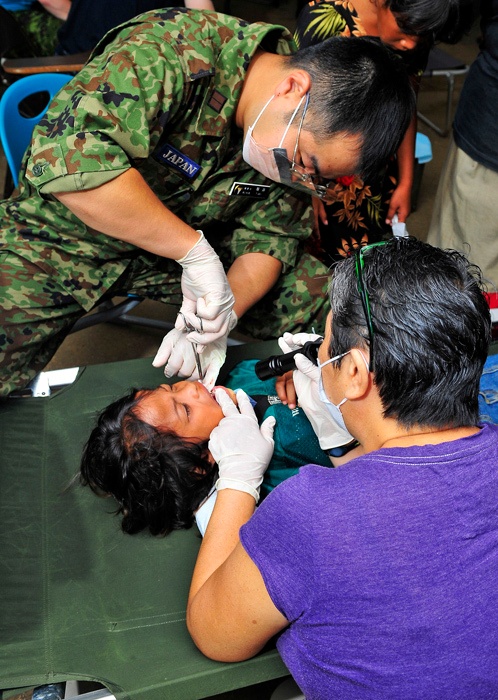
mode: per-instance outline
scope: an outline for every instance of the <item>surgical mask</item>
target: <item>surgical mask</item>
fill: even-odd
[[[348,399],[345,397],[338,405],[333,404],[327,396],[324,389],[322,374],[322,367],[333,362],[337,361],[347,355],[350,351],[331,358],[321,364],[318,360],[317,364],[320,373],[318,385],[318,392],[320,400],[325,404],[329,413],[336,424],[347,433],[349,432],[345,424],[340,408]]]
[[[289,169],[289,162],[286,149],[281,148],[290,127],[306,96],[303,96],[296,107],[284,132],[278,147],[274,148],[269,148],[261,145],[256,142],[252,135],[254,129],[259,120],[269,104],[276,95],[272,95],[260,112],[252,125],[248,129],[243,146],[243,159],[255,169],[274,182],[290,184],[290,175],[284,172],[285,168]]]
[[[345,424],[343,416],[340,407],[348,400],[346,397],[336,405],[332,403],[325,393],[322,375],[322,367],[333,362],[337,361],[347,355],[351,351],[348,351],[339,355],[329,359],[322,363],[317,360],[317,364],[320,373],[318,385],[318,392],[320,400],[326,405],[328,411],[332,418],[338,426],[347,432],[349,432]],[[366,365],[367,371],[370,371],[368,362],[361,351],[360,353]]]

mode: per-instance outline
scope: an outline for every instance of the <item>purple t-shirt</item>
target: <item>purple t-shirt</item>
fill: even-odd
[[[242,545],[260,570],[273,603],[291,623],[276,643],[287,666],[308,700],[416,700],[475,700],[498,698],[498,426],[485,424],[477,435],[434,446],[382,449],[333,470],[311,465],[303,468],[298,475],[279,485],[265,500],[241,531]]]

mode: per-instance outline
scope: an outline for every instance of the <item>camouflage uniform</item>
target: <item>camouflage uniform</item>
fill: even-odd
[[[270,182],[242,160],[242,134],[234,124],[235,112],[249,62],[259,46],[286,55],[294,49],[292,35],[283,27],[247,22],[228,16],[175,9],[148,12],[110,32],[95,50],[88,64],[60,91],[37,128],[24,160],[19,196],[1,203],[0,276],[2,303],[0,330],[0,361],[4,394],[23,384],[46,364],[76,319],[99,303],[105,295],[132,292],[169,303],[180,304],[180,265],[88,228],[51,194],[95,188],[135,166],[161,201],[192,227],[202,229],[228,269],[233,259],[251,251],[274,256],[283,263],[283,273],[273,290],[240,321],[240,328],[257,338],[275,337],[285,330],[309,330],[311,322],[321,328],[326,299],[327,269],[303,250],[312,229],[310,197]],[[270,185],[265,200],[240,194],[230,193],[234,182]],[[142,235],[147,236],[147,221]]]

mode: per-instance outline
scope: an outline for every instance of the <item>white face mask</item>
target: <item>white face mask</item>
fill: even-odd
[[[254,129],[260,118],[275,95],[272,96],[263,107],[253,124],[249,127],[244,140],[243,149],[243,158],[248,164],[268,178],[279,183],[284,182],[288,184],[290,179],[288,174],[281,174],[275,156],[284,156],[283,161],[287,167],[289,162],[286,149],[282,148],[282,144],[293,121],[306,95],[303,96],[295,109],[285,130],[278,147],[274,148],[269,148],[261,145],[256,142],[252,135]]]
[[[332,403],[325,393],[322,376],[322,367],[328,364],[338,360],[350,353],[350,350],[321,363],[318,360],[317,365],[320,371],[320,375],[319,379],[318,388],[319,397],[326,406],[330,415],[337,425],[347,432],[349,432],[345,424],[343,416],[340,407],[348,400],[346,397],[336,405]],[[368,363],[366,359],[360,351],[360,353],[364,361],[368,372],[370,371]]]
[[[336,361],[347,355],[350,351],[331,358],[323,363],[317,362],[320,373],[318,388],[319,397],[326,406],[329,413],[336,424],[345,431],[349,432],[345,424],[340,408],[347,400],[346,396],[338,405],[333,404],[327,396],[324,389],[322,374],[322,367],[328,364]]]

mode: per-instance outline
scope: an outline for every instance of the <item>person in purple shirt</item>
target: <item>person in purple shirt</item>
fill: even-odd
[[[338,469],[310,465],[274,489],[254,513],[257,490],[272,450],[271,424],[259,427],[248,403],[240,400],[238,409],[225,394],[218,399],[226,416],[212,432],[209,447],[219,465],[218,498],[201,547],[193,575],[187,611],[187,626],[198,649],[213,659],[232,662],[254,657],[275,634],[280,654],[307,700],[451,700],[479,700],[498,696],[498,426],[478,423],[479,382],[490,339],[490,316],[478,273],[463,256],[407,237],[365,247],[336,265],[330,288],[330,312],[317,366],[298,353],[294,383],[300,402],[315,428],[322,448],[331,447]],[[307,335],[285,335],[280,344],[283,350],[301,346]],[[279,389],[291,408],[295,400],[288,378],[283,378]]]

